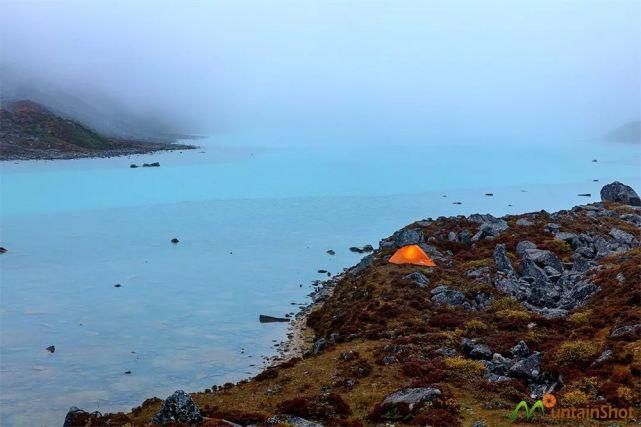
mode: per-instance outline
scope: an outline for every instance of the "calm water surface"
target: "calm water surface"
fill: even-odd
[[[346,248],[376,242],[400,227],[419,218],[480,212],[502,214],[565,208],[597,199],[601,185],[616,178],[641,189],[639,146],[586,144],[549,147],[532,145],[527,149],[497,147],[473,148],[462,146],[414,148],[384,145],[328,149],[319,144],[304,148],[274,144],[258,149],[237,136],[198,140],[203,149],[124,158],[42,162],[1,163],[1,245],[10,250],[0,257],[0,417],[3,425],[60,425],[69,406],[102,411],[126,410],[152,395],[164,397],[179,388],[196,390],[256,374],[265,356],[272,356],[287,327],[281,324],[259,324],[258,314],[282,315],[296,311],[297,304],[306,302],[319,268],[337,272],[360,259]],[[128,164],[161,161],[161,168],[130,169]],[[51,344],[57,348],[53,355],[44,349]],[[174,237],[181,239],[177,246],[168,242]],[[577,197],[578,193],[592,193],[592,197]],[[334,248],[336,257],[324,253]]]

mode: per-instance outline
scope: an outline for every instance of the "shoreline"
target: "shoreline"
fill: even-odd
[[[152,397],[128,413],[92,414],[75,408],[68,413],[66,421],[93,419],[99,423],[140,426],[177,416],[171,409],[177,399],[184,403],[180,420],[185,424],[226,425],[357,425],[361,422],[457,426],[481,422],[499,426],[516,400],[533,401],[553,392],[563,402],[579,390],[584,378],[593,377],[600,381],[620,381],[612,392],[603,387],[594,396],[614,404],[635,404],[633,388],[639,360],[617,355],[640,351],[641,317],[630,294],[641,296],[641,250],[640,246],[641,210],[637,194],[627,203],[597,202],[551,213],[542,210],[497,218],[485,213],[414,221],[380,241],[378,249],[326,281],[316,281],[311,304],[301,307],[291,322],[275,356],[266,360],[266,366],[254,377],[192,393],[177,391],[165,401]],[[435,266],[395,265],[387,262],[397,249],[416,244],[436,262]],[[612,373],[622,365],[632,374],[621,378]],[[620,182],[605,186],[619,188]]]
[[[170,151],[191,150],[199,148],[199,146],[172,142],[153,142],[122,140],[118,140],[118,144],[127,144],[122,147],[106,149],[97,151],[66,151],[35,149],[31,149],[20,146],[8,145],[4,143],[0,144],[0,162],[7,161],[25,161],[48,160],[68,160],[98,158],[106,158],[123,157],[133,155],[151,154],[161,152]]]

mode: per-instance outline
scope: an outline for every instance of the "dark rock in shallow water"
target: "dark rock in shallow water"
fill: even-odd
[[[163,402],[161,409],[156,413],[152,419],[152,423],[162,425],[183,423],[190,425],[202,423],[203,419],[199,409],[193,401],[191,397],[182,390],[177,390]]]
[[[160,166],[159,162],[155,162],[151,163],[143,163],[142,167],[158,167]]]
[[[53,345],[49,346],[45,349],[51,353],[54,353],[55,351],[55,346]]]
[[[330,249],[331,250],[327,250],[326,253],[330,255],[335,255],[335,251]]]
[[[589,193],[579,193],[578,196],[585,197],[591,197],[591,194]]]
[[[63,427],[74,427],[83,426],[102,425],[102,414],[98,411],[91,413],[80,409],[76,407],[71,407],[67,413],[64,420]]]
[[[171,243],[175,244],[179,243],[179,239],[175,238],[172,238],[171,241]]]
[[[132,164],[131,163],[130,168],[138,168],[138,165],[134,164]]]
[[[0,254],[4,254],[5,253],[9,251],[6,248],[2,247],[0,247]]]
[[[291,321],[287,318],[277,317],[266,315],[260,314],[259,317],[259,322],[262,323],[287,322]]]
[[[600,193],[602,201],[605,201],[621,203],[633,206],[641,206],[641,200],[636,192],[629,186],[617,181],[606,185],[601,189]]]

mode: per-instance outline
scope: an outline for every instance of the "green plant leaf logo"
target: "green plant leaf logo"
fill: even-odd
[[[539,409],[541,413],[545,414],[545,409],[543,404],[541,400],[538,400],[532,405],[531,409],[528,405],[526,401],[522,401],[517,404],[515,408],[512,412],[509,417],[514,422],[518,417],[519,413],[521,409],[525,410],[526,420],[530,420],[534,415],[536,410]]]

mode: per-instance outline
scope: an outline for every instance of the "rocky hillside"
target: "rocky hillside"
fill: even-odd
[[[41,105],[27,100],[11,102],[0,109],[0,160],[19,159],[47,159],[121,155],[143,153],[160,150],[194,148],[189,146],[182,146],[165,143],[156,143],[109,138],[99,134],[76,121],[56,115]]]
[[[543,211],[499,218],[480,214],[417,221],[381,241],[378,249],[355,266],[325,283],[314,295],[315,303],[302,320],[306,320],[309,346],[303,356],[287,360],[249,380],[218,386],[190,395],[178,391],[166,401],[152,397],[128,414],[92,414],[75,409],[69,412],[65,425],[192,423],[206,425],[369,425],[378,424],[448,426],[497,426],[513,424],[508,417],[521,400],[531,405],[545,395],[544,404],[559,409],[609,405],[641,412],[641,214],[638,197],[631,188],[615,182],[602,189],[603,202],[552,213]],[[391,264],[387,261],[399,247],[417,243],[437,264],[433,268]],[[531,420],[540,425],[587,425],[575,420],[552,420],[549,409],[541,408]]]

